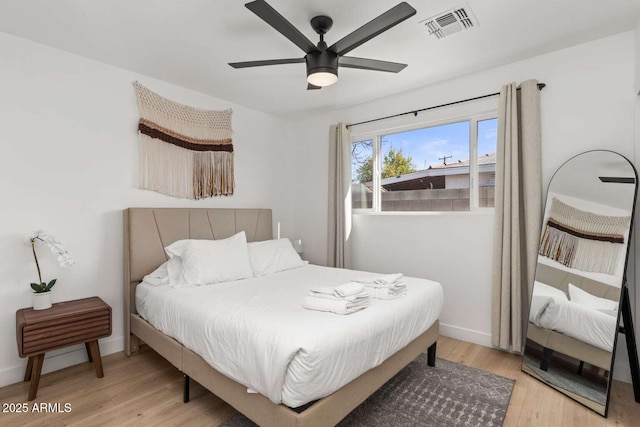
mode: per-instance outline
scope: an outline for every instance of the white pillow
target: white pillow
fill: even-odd
[[[309,264],[307,261],[303,261],[293,247],[289,239],[283,238],[276,240],[270,240],[258,242],[252,242],[248,244],[251,266],[256,277],[296,268]]]
[[[538,281],[534,281],[533,296],[539,296],[550,297],[556,300],[564,301],[568,301],[568,298],[565,292],[559,289],[554,287]]]
[[[180,287],[180,277],[182,270],[182,258],[178,256],[172,256],[167,263],[168,282],[170,286],[175,287]]]
[[[154,286],[167,285],[176,285],[181,269],[182,263],[180,257],[175,256],[166,261],[155,270],[144,277],[143,281]]]
[[[174,287],[197,285],[203,285],[237,280],[254,276],[249,259],[245,232],[242,231],[227,239],[215,240],[180,240],[166,247],[165,250],[171,258],[179,257],[182,264],[181,268],[177,265],[169,265],[169,274],[170,278],[177,275],[176,283],[171,283]]]
[[[569,286],[569,293],[571,301],[586,306],[613,316],[617,315],[619,302],[595,296],[580,288],[570,283]]]

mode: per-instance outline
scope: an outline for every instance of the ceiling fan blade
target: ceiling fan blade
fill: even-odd
[[[402,2],[356,30],[332,45],[328,49],[336,53],[341,56],[345,54],[371,39],[417,13],[416,10],[407,3]]]
[[[363,58],[343,56],[339,58],[339,66],[341,67],[362,69],[369,70],[397,73],[404,69],[407,65],[407,64],[385,61]]]
[[[313,90],[320,89],[323,87],[319,86],[318,86],[308,83],[307,90]]]
[[[271,26],[299,47],[306,53],[317,51],[317,47],[295,27],[279,13],[263,0],[255,0],[255,1],[245,4],[246,7]]]
[[[263,60],[255,61],[229,63],[229,65],[234,68],[241,68],[254,67],[265,66],[286,64],[299,63],[305,63],[305,58],[291,58],[287,59]]]

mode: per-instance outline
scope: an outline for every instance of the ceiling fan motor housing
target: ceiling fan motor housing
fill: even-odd
[[[320,72],[326,72],[334,74],[337,76],[338,64],[338,55],[334,52],[327,50],[322,51],[312,52],[306,55],[307,76]]]

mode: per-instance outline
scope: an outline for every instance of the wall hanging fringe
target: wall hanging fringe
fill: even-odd
[[[542,234],[539,254],[554,260],[568,267],[589,272],[615,274],[621,250],[624,248],[624,236],[628,229],[630,222],[630,216],[606,216],[580,210],[562,202],[554,197],[552,203],[548,219]]]
[[[142,188],[181,198],[199,199],[213,196],[232,195],[234,191],[234,159],[231,123],[231,109],[219,111],[198,109],[180,104],[165,98],[153,92],[136,81],[135,86],[140,117],[138,128],[140,143],[140,184]]]

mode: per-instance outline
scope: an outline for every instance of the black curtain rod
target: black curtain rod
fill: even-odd
[[[443,104],[406,112],[369,120],[346,125],[346,128],[369,123],[382,120],[398,117],[411,114],[415,116],[420,112],[444,107],[467,102],[486,98],[500,95],[500,91],[495,93],[489,94]],[[538,83],[537,86],[540,91],[547,85],[544,83]],[[520,88],[516,89],[520,91]]]

